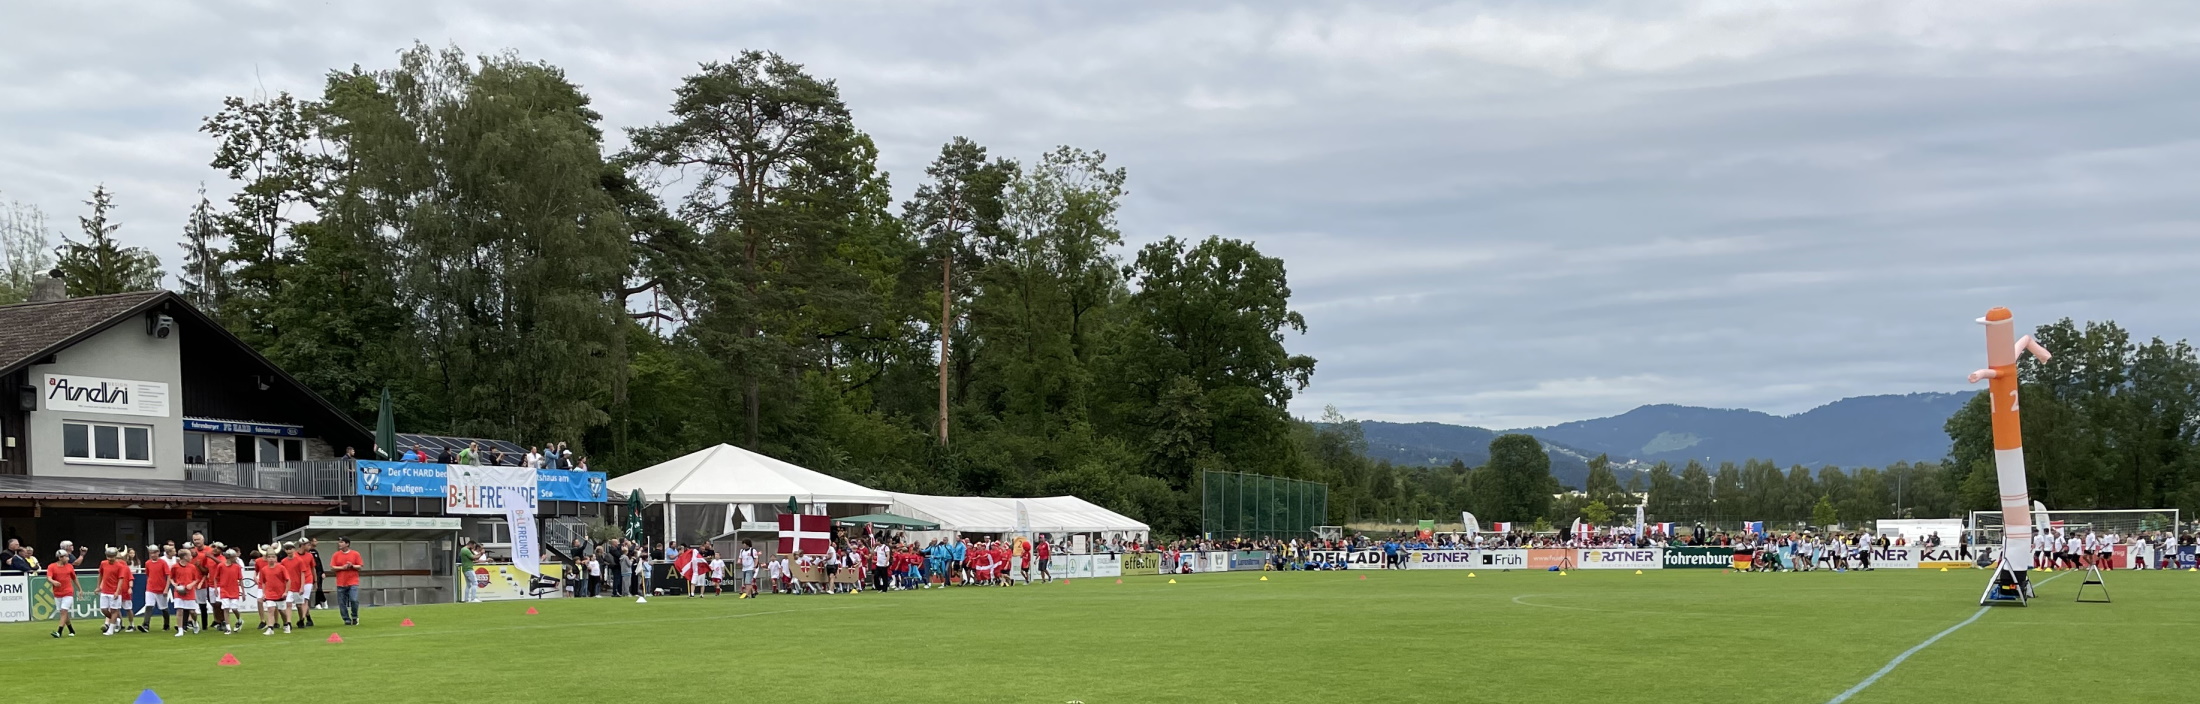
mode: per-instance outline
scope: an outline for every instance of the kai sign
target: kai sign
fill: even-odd
[[[158,417],[170,416],[169,386],[165,383],[54,374],[44,376],[43,395],[46,410]]]

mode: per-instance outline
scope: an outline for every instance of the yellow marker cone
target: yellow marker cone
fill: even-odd
[[[1946,572],[1948,571],[1946,567],[1942,567],[1938,569],[1941,572]]]
[[[1469,578],[1473,578],[1477,576],[1475,573],[1471,572],[1470,571]]]
[[[1634,571],[1635,576],[1636,575],[1640,575],[1644,573],[1639,569]]]
[[[1561,576],[1566,576],[1568,572],[1564,571],[1560,571],[1559,574]]]
[[[2187,571],[2190,572],[2200,572],[2200,568],[2188,568]]]
[[[2052,569],[2043,567],[2038,572],[2045,573],[2052,573],[2053,571]]]
[[[1268,578],[1264,575],[1259,578],[1259,581],[1268,581]]]
[[[1172,578],[1167,582],[1170,584],[1175,584],[1178,582]]]

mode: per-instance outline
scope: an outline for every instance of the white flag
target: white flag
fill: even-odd
[[[1469,512],[1462,512],[1461,517],[1463,526],[1462,531],[1467,537],[1471,538],[1481,532],[1480,526],[1475,516]]]
[[[536,526],[534,506],[529,502],[508,499],[505,503],[512,544],[511,558],[514,568],[530,575],[540,575],[540,542]]]

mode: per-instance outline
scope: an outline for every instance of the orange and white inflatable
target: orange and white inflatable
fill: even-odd
[[[2031,569],[2034,533],[2022,447],[2017,360],[2026,351],[2042,362],[2052,358],[2029,334],[2019,339],[2014,336],[2013,316],[2008,309],[1996,306],[1976,321],[1986,327],[1988,367],[1971,373],[1968,379],[1973,383],[1988,379],[1996,472],[2003,515],[2004,540],[2000,557],[2004,568],[2019,575]]]

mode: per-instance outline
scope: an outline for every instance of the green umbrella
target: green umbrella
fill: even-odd
[[[627,494],[626,538],[639,543],[646,541],[643,523],[644,506],[641,489],[637,488]]]
[[[386,386],[382,391],[379,406],[379,412],[375,441],[382,460],[395,460],[400,456],[398,453],[394,417],[389,390]]]

